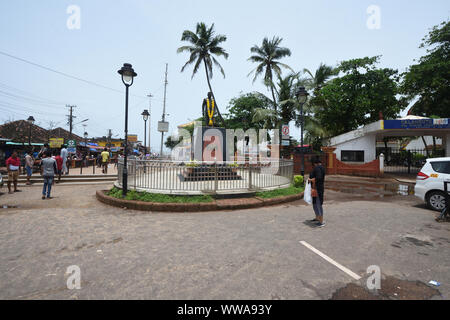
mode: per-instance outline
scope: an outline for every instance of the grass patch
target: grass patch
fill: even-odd
[[[182,196],[178,195],[174,195],[158,194],[143,192],[138,192],[134,190],[128,192],[125,198],[122,197],[122,189],[114,187],[106,195],[119,199],[123,199],[147,202],[166,203],[203,203],[212,202],[213,198],[208,195]]]
[[[268,191],[260,192],[256,193],[256,196],[265,199],[275,198],[285,196],[293,195],[298,194],[304,191],[304,187],[297,188],[293,186],[288,187],[290,188],[279,189]]]

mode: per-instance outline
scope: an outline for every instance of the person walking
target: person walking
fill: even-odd
[[[316,217],[311,221],[316,223],[317,227],[322,227],[326,225],[323,219],[323,208],[324,196],[325,174],[325,169],[322,165],[320,158],[317,158],[312,161],[313,170],[310,174],[308,181],[312,183],[311,195],[313,199],[313,207]]]
[[[110,155],[106,148],[105,147],[102,153],[101,152],[102,168],[102,172],[105,174],[107,174],[108,166]]]
[[[63,166],[63,160],[59,153],[55,153],[55,157],[54,158],[56,162],[57,166],[57,170],[56,174],[58,175],[58,181],[59,183],[61,179],[61,175]]]
[[[52,158],[51,153],[52,152],[48,151],[44,154],[44,157],[41,162],[41,175],[43,176],[44,180],[44,184],[42,194],[42,198],[44,201],[47,197],[47,199],[51,199],[51,196],[50,196],[55,174],[57,171],[57,165],[56,160]]]
[[[68,158],[68,151],[66,147],[66,145],[63,145],[61,150],[60,155],[63,161],[62,166],[62,174],[68,174],[67,160]]]
[[[43,158],[44,155],[50,148],[48,143],[45,143],[44,146],[43,146],[38,154],[38,158],[41,158],[39,159]]]
[[[13,151],[12,155],[6,160],[6,164],[8,175],[8,184],[7,182],[9,194],[11,194],[14,192],[19,192],[21,191],[17,189],[17,183],[19,174],[20,164],[20,159],[18,156],[17,151]],[[11,183],[13,183],[14,187],[14,191],[11,191]]]
[[[30,180],[33,172],[34,160],[30,153],[32,152],[28,153],[26,153],[25,160],[25,167],[27,176],[27,180],[26,184],[28,185],[32,185],[31,184]]]

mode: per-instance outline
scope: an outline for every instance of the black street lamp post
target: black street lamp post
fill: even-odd
[[[146,156],[147,154],[147,136],[146,127],[147,129],[146,123],[149,118],[150,115],[147,109],[145,109],[141,115],[143,116],[144,124],[144,151]]]
[[[134,83],[134,77],[138,76],[134,71],[131,64],[125,62],[123,66],[118,72],[122,76],[122,81],[126,88],[125,114],[125,131],[124,154],[123,174],[122,187],[122,193],[124,197],[126,196],[128,187],[128,177],[127,162],[128,142],[127,144],[128,136],[128,105],[129,87]]]
[[[87,147],[86,157],[88,158],[90,152],[89,148],[87,144],[88,133],[86,132],[84,132],[85,144],[86,149]]]
[[[29,137],[28,141],[30,148],[31,146],[31,138],[32,126],[35,121],[34,117],[32,116],[30,116],[27,120],[29,124]]]
[[[305,88],[306,87],[299,87],[296,93],[296,96],[300,105],[300,113],[301,133],[301,145],[300,149],[301,153],[301,174],[304,181],[305,170],[304,145],[303,140],[304,122],[303,107],[307,100],[309,94],[308,93]]]

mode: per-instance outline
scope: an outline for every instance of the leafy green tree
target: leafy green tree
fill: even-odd
[[[211,85],[210,80],[213,76],[213,64],[219,68],[219,69],[225,79],[225,72],[220,64],[214,56],[223,57],[228,60],[229,54],[219,45],[227,40],[226,35],[215,35],[214,25],[213,23],[209,29],[205,23],[197,23],[195,32],[186,29],[182,34],[181,41],[186,41],[191,44],[189,45],[178,48],[177,53],[187,52],[191,53],[189,59],[182,68],[181,71],[182,73],[188,65],[195,64],[191,78],[193,78],[199,69],[201,64],[203,63],[205,70],[208,87],[214,98],[216,101]]]
[[[172,150],[182,141],[182,137],[178,137],[180,138],[177,140],[172,137],[173,136],[168,136],[164,144],[168,149]]]
[[[245,131],[251,128],[259,129],[263,128],[265,124],[264,120],[253,122],[252,120],[255,113],[258,109],[269,110],[271,109],[271,101],[261,94],[255,92],[251,93],[242,94],[238,97],[234,98],[230,100],[229,105],[227,109],[228,113],[225,118],[226,127],[230,129],[236,129],[241,128]]]
[[[420,58],[417,64],[410,66],[407,72],[403,74],[402,91],[405,94],[408,101],[417,100],[410,111],[416,115],[425,116],[429,117],[433,115],[441,117],[450,117],[450,20],[433,27],[427,36],[422,40],[421,48],[428,47],[427,52],[428,54]]]
[[[379,56],[348,60],[341,62],[338,69],[342,75],[327,82],[319,91],[317,97],[325,101],[325,105],[318,104],[315,112],[315,116],[318,120],[330,134],[334,136],[356,129],[360,126],[374,122],[379,120],[381,113],[385,119],[396,118],[401,110],[405,108],[405,104],[397,98],[399,91],[399,80],[398,71],[390,68],[377,69],[376,66],[379,60]]]
[[[290,49],[279,46],[283,39],[275,36],[271,41],[267,37],[264,38],[261,46],[254,45],[250,50],[253,54],[248,60],[255,63],[259,63],[257,67],[248,74],[254,73],[253,83],[264,71],[264,83],[271,91],[274,107],[274,111],[277,112],[277,108],[275,92],[276,90],[273,80],[274,78],[273,73],[280,77],[282,72],[281,67],[294,71],[287,65],[282,63],[278,60],[291,55]]]

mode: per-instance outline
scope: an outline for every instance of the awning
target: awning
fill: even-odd
[[[30,144],[26,143],[22,143],[10,142],[6,142],[6,145],[10,145],[23,146],[27,146]],[[42,146],[45,144],[41,143],[31,143],[31,146]]]

